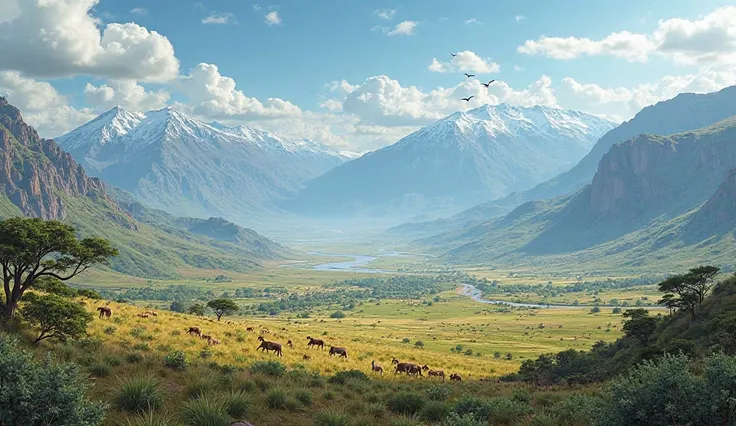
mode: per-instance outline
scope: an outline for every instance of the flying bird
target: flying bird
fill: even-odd
[[[460,99],[467,102],[471,101],[469,100],[471,99],[475,96],[471,96],[466,98],[462,98]]]
[[[487,88],[494,82],[495,82],[495,78],[494,80],[492,80],[487,83],[480,83]]]
[[[467,78],[474,77],[476,76],[473,74],[464,73],[464,74]]]
[[[458,55],[456,54],[451,52],[450,54],[452,57],[456,57]]]

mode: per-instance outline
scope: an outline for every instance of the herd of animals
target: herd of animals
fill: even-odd
[[[423,372],[426,372],[428,377],[439,377],[444,383],[446,375],[444,371],[431,369],[428,365],[421,365],[413,363],[401,362],[397,358],[392,358],[391,364],[394,369],[394,374],[399,374],[404,373],[408,376],[418,376],[423,377]],[[268,353],[272,352],[279,356],[283,356],[283,347],[281,343],[267,340],[262,336],[270,333],[269,329],[260,329],[260,335],[258,337],[259,345],[256,349]],[[210,335],[203,333],[199,327],[188,327],[187,335],[195,336],[207,341],[208,345],[216,345],[222,342]],[[329,356],[335,355],[347,359],[349,354],[345,347],[329,346]],[[325,349],[325,344],[324,340],[307,336],[307,348],[312,348]],[[100,319],[109,319],[113,313],[109,306],[97,307]],[[376,373],[382,376],[384,372],[384,368],[373,360],[371,363],[371,370]],[[159,315],[154,311],[145,311],[147,312],[135,314],[137,317],[144,318],[154,317]],[[454,373],[449,375],[450,381],[462,381],[461,374]],[[257,331],[252,327],[246,327],[246,331],[254,333]],[[288,348],[293,348],[293,341],[288,339],[287,344]],[[311,359],[310,355],[304,354],[302,359],[307,360]],[[229,320],[227,324],[232,324]]]

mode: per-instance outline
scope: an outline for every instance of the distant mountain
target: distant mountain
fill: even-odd
[[[598,163],[605,153],[609,151],[614,144],[633,138],[641,134],[668,135],[697,129],[713,124],[736,114],[736,85],[714,93],[704,94],[686,93],[645,108],[632,119],[609,131],[598,141],[590,152],[573,168],[557,176],[526,191],[515,193],[500,199],[480,204],[458,214],[435,222],[412,223],[397,227],[395,231],[427,234],[448,231],[501,216],[524,202],[557,197],[578,190],[590,182],[598,167]]]
[[[643,135],[616,145],[602,158],[592,182],[577,192],[561,198],[524,203],[506,216],[465,229],[430,238],[424,242],[453,248],[447,254],[449,258],[464,262],[516,260],[534,258],[547,264],[557,262],[608,261],[631,265],[651,264],[676,259],[693,262],[701,258],[721,258],[735,254],[732,245],[736,213],[733,200],[736,195],[736,176],[732,170],[736,167],[736,116],[701,129],[669,136]]]
[[[144,113],[132,113],[119,108],[114,108],[57,140],[90,174],[131,193],[145,204],[180,216],[242,218],[250,216],[254,212],[270,211],[273,202],[282,192],[298,190],[304,181],[316,177],[347,160],[349,156],[342,154],[314,141],[291,139],[243,126],[229,127],[217,123],[205,124],[171,107]]]
[[[52,140],[40,138],[35,130],[24,122],[19,110],[0,97],[0,217],[25,216],[61,220],[71,224],[84,236],[95,235],[110,239],[113,245],[119,249],[120,255],[111,260],[110,266],[113,270],[131,275],[165,277],[177,276],[177,268],[196,267],[216,269],[248,270],[259,266],[258,260],[281,257],[285,252],[279,246],[263,237],[248,233],[249,239],[227,242],[213,236],[205,236],[205,231],[195,232],[166,229],[138,221],[108,193],[104,184],[98,179],[87,176],[83,167],[75,162],[71,155],[65,152]],[[216,230],[224,225],[217,222],[212,228]]]
[[[514,107],[502,104],[495,106],[486,105],[469,111],[455,113],[400,140],[394,144],[346,163],[308,182],[303,190],[286,203],[291,210],[318,216],[340,216],[356,214],[410,214],[430,209],[445,208],[453,209],[474,204],[481,200],[500,197],[532,186],[569,168],[588,152],[595,140],[613,127],[613,123],[584,113],[537,106],[532,108]]]

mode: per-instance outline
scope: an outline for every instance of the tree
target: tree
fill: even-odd
[[[214,312],[217,318],[219,322],[223,315],[229,315],[239,310],[238,305],[233,301],[229,299],[216,299],[208,302],[207,305]]]
[[[335,311],[329,316],[332,318],[337,319],[341,319],[346,317],[345,313],[341,311]]]
[[[715,283],[714,278],[719,273],[719,268],[714,266],[702,266],[690,269],[688,273],[684,274],[671,276],[659,284],[659,291],[666,293],[660,301],[660,303],[668,307],[671,312],[678,309],[683,309],[689,311],[693,320],[696,315],[697,309],[704,300],[708,293]]]
[[[103,422],[105,411],[105,404],[88,400],[87,393],[89,385],[84,374],[80,373],[78,366],[72,363],[52,362],[50,355],[42,360],[36,360],[31,352],[20,349],[16,340],[6,335],[0,337],[0,425],[25,425],[29,426],[62,425],[96,426]]]
[[[590,312],[594,314],[599,313],[601,311],[599,306],[597,305],[596,305],[592,308],[591,308]]]
[[[637,309],[631,309],[624,312],[623,316],[630,319],[625,321],[622,328],[625,334],[629,337],[633,337],[639,340],[643,345],[647,345],[650,338],[657,326],[657,318],[650,317],[647,310],[642,308]]]
[[[186,307],[184,303],[180,301],[173,301],[170,305],[169,309],[173,312],[178,312],[182,313],[186,311]]]
[[[118,253],[106,239],[96,238],[77,239],[74,228],[55,220],[46,221],[38,218],[12,218],[0,221],[0,264],[2,268],[5,299],[0,301],[3,319],[7,321],[12,319],[19,303],[25,292],[36,284],[39,278],[50,277],[63,281],[68,280],[85,271],[89,266],[103,262]]]
[[[204,316],[205,314],[205,307],[203,304],[199,303],[193,303],[188,309],[188,313],[191,314],[199,316]]]
[[[84,334],[93,316],[81,305],[57,295],[52,294],[41,296],[31,292],[25,299],[21,310],[24,320],[40,329],[40,334],[33,343],[49,338],[55,338],[64,341],[70,338],[76,338]]]

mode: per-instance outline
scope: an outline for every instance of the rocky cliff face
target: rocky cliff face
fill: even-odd
[[[18,109],[8,104],[6,100],[0,97],[0,186],[7,197],[24,215],[52,219],[65,219],[68,213],[64,197],[84,197],[110,204],[119,216],[113,220],[133,230],[136,226],[131,216],[117,206],[107,194],[102,182],[97,179],[88,177],[82,167],[75,162],[70,155],[62,150],[54,141],[40,138],[35,130],[24,122]]]
[[[684,228],[684,238],[696,241],[701,241],[712,236],[718,236],[724,233],[733,231],[736,227],[736,169],[730,169],[726,174],[721,184],[716,191],[690,218]]]

